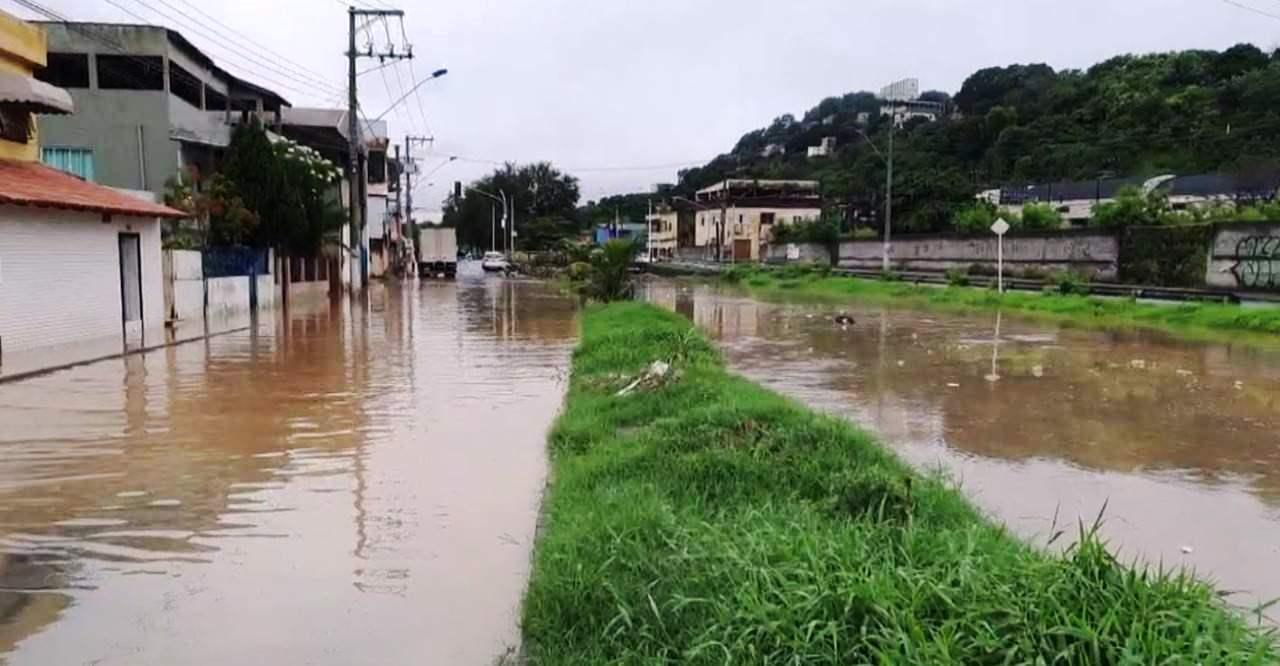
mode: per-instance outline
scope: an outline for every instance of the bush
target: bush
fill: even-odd
[[[958,268],[951,268],[946,271],[946,276],[949,286],[964,287],[970,286],[971,282],[968,274],[964,269]]]
[[[972,205],[957,212],[952,221],[953,227],[958,233],[973,234],[990,233],[990,228],[997,218],[997,207],[990,203],[985,201],[978,201]]]
[[[1063,295],[1086,295],[1090,292],[1086,284],[1088,279],[1077,273],[1070,271],[1058,271],[1049,275],[1045,281],[1046,287]]]
[[[1058,229],[1063,226],[1063,216],[1056,208],[1048,204],[1029,204],[1023,207],[1018,228],[1028,230],[1049,230]]]
[[[1182,226],[1132,227],[1124,229],[1119,238],[1119,277],[1123,283],[1185,287],[1198,287],[1204,285],[1209,249],[1214,231],[1213,225],[1186,225]]]
[[[630,299],[634,291],[634,282],[631,276],[631,267],[639,245],[631,239],[619,239],[610,241],[592,254],[586,279],[581,291],[588,298],[605,303]]]

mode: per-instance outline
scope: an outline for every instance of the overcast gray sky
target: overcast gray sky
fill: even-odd
[[[417,55],[413,67],[419,77],[446,66],[451,73],[420,88],[421,107],[415,97],[388,115],[395,140],[409,133],[435,135],[434,154],[461,156],[418,189],[419,205],[437,209],[451,181],[477,178],[493,167],[484,160],[548,160],[581,178],[584,200],[674,181],[677,167],[701,163],[730,148],[739,136],[786,112],[799,114],[825,97],[862,89],[875,90],[894,78],[917,77],[923,88],[955,92],[968,74],[984,66],[1043,61],[1057,68],[1084,67],[1113,55],[1188,48],[1222,49],[1245,40],[1270,51],[1280,43],[1280,0],[1159,0],[795,0],[380,0],[359,0],[361,5],[393,6],[405,10],[404,27]],[[180,31],[230,71],[278,90],[295,105],[338,105],[345,84],[346,0],[35,0],[71,19],[161,23]],[[360,77],[360,104],[374,117],[412,83],[407,64]],[[37,17],[11,0],[0,0],[0,7],[23,16]],[[380,23],[372,28],[379,46],[388,40]],[[399,22],[390,23],[391,36],[400,42]],[[427,170],[444,160],[433,156],[422,163]],[[299,80],[323,77],[328,87]],[[224,27],[199,14],[195,7],[220,21]]]

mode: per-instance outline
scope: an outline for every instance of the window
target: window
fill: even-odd
[[[145,90],[164,90],[164,75],[163,58],[156,56],[100,55],[96,56],[98,71],[98,84],[100,89]]]
[[[387,182],[386,173],[386,156],[385,152],[379,151],[371,151],[368,155],[367,170],[368,176],[367,176],[369,184],[381,184]]]
[[[90,88],[88,54],[49,52],[47,56],[47,66],[35,74],[35,78],[42,81],[61,88]]]
[[[0,105],[0,139],[7,141],[25,144],[30,140],[32,115],[22,107],[5,105]]]
[[[800,216],[793,216],[793,223],[798,224],[802,222],[802,217]]]
[[[761,213],[761,225],[770,225],[774,224],[775,220],[775,213],[771,212]]]
[[[203,108],[201,97],[203,84],[198,78],[174,62],[170,61],[169,66],[169,87],[171,94],[185,101],[197,109]]]
[[[205,109],[213,111],[224,111],[228,110],[228,100],[226,95],[206,85],[204,89],[205,91]]]
[[[42,162],[50,167],[70,173],[92,182],[95,178],[93,151],[87,148],[55,147],[44,147],[42,151]]]

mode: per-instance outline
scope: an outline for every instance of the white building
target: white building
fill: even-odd
[[[809,146],[807,153],[808,158],[822,157],[826,157],[834,154],[836,146],[836,137],[824,137],[818,146]]]
[[[761,248],[770,242],[775,225],[817,220],[821,217],[822,209],[818,182],[809,180],[763,180],[729,179],[698,191],[696,197],[699,207],[695,220],[694,246],[706,248],[709,257],[721,256],[734,262],[758,261],[766,254]]]
[[[4,353],[113,338],[132,344],[162,333],[166,313],[163,286],[160,219],[185,217],[183,213],[78,178],[34,162],[0,159],[0,349]]]

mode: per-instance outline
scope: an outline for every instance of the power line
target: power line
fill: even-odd
[[[204,11],[188,0],[177,0],[213,22],[274,58],[281,63],[289,65],[298,72],[310,74],[315,79],[324,82],[328,81],[324,75],[312,69],[308,68],[249,38],[242,33]]]
[[[1276,20],[1280,20],[1280,14],[1276,14],[1233,0],[1221,0],[1221,2],[1238,8],[1247,11],[1263,16],[1271,18]]]
[[[137,4],[149,10],[163,19],[191,30],[205,38],[228,58],[240,60],[241,64],[248,63],[247,71],[254,71],[261,66],[277,74],[269,77],[265,73],[257,72],[262,78],[274,81],[283,87],[288,87],[302,94],[314,94],[313,88],[318,87],[330,90],[336,90],[337,86],[321,79],[315,78],[308,79],[297,76],[274,64],[269,58],[263,57],[252,51],[239,48],[234,44],[229,45],[224,42],[222,37],[212,35],[195,19],[185,12],[176,8],[166,0],[156,0],[185,18],[185,22],[171,16],[149,4],[147,0],[132,0]],[[106,0],[112,5],[120,7],[114,0]],[[286,82],[296,83],[296,86]]]
[[[687,162],[652,165],[618,166],[557,167],[565,172],[614,172],[637,171],[650,171],[677,168],[701,166],[706,164],[712,160],[700,160]],[[455,157],[457,161],[468,163],[501,166],[518,163],[513,161],[502,161],[440,153],[426,153],[431,157]]]

